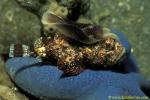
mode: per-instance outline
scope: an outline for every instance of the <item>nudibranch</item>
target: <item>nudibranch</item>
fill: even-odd
[[[24,55],[35,55],[42,59],[42,62],[56,65],[61,70],[65,73],[63,74],[72,75],[77,75],[79,74],[87,68],[87,64],[94,66],[105,67],[113,66],[113,65],[118,63],[124,58],[125,52],[125,47],[120,43],[119,42],[117,36],[113,33],[107,28],[100,27],[95,25],[89,24],[76,23],[67,19],[65,19],[52,13],[48,12],[43,15],[42,20],[41,19],[44,28],[44,32],[45,36],[40,38],[36,40],[33,46],[33,50],[30,50],[31,52],[27,49],[24,48],[30,47],[24,45],[20,46],[16,45],[11,46],[10,53],[10,57]],[[19,54],[22,53],[24,54]]]

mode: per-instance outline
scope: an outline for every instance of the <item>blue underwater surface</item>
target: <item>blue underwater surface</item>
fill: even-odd
[[[125,61],[121,67],[126,67],[124,68],[128,71],[125,73],[121,72],[117,72],[109,70],[106,71],[102,70],[97,71],[88,69],[76,76],[62,77],[61,77],[63,73],[62,71],[58,70],[56,66],[47,65],[43,65],[39,64],[38,60],[34,58],[27,57],[17,58],[12,58],[7,61],[6,65],[6,69],[9,74],[14,82],[20,87],[26,91],[38,97],[43,98],[48,100],[53,99],[59,99],[80,100],[109,100],[110,96],[112,97],[131,96],[136,96],[148,98],[146,94],[143,92],[142,88],[146,88],[150,91],[150,86],[148,82],[138,73],[137,65],[134,61],[134,59],[130,53],[130,49],[131,49],[130,45],[123,34],[115,30],[112,31],[114,32],[118,35],[120,42],[126,49],[128,57],[129,56]]]

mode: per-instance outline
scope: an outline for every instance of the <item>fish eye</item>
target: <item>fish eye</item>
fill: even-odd
[[[48,29],[49,34],[50,33],[54,33],[55,31],[55,29],[51,27]]]
[[[46,37],[54,35],[52,34],[56,32],[54,28],[52,27],[47,27],[49,28],[45,29],[44,34]]]

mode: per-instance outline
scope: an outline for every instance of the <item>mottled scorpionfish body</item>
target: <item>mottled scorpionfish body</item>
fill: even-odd
[[[43,38],[38,39],[35,43],[34,47],[37,54],[38,55],[42,57],[43,61],[44,62],[52,64],[55,60],[55,63],[61,71],[62,69],[64,73],[68,75],[76,75],[82,72],[86,67],[87,69],[87,64],[102,67],[102,66],[105,67],[111,66],[119,62],[123,56],[125,52],[125,50],[123,46],[113,38],[107,38],[93,45],[87,45],[89,46],[82,45],[82,46],[71,44],[72,43],[67,41],[67,39],[60,37],[57,34],[53,39]]]

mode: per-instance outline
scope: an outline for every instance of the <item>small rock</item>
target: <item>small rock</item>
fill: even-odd
[[[23,95],[19,94],[18,92],[13,89],[11,89],[11,88],[4,85],[0,85],[0,100],[30,100],[28,99]]]

